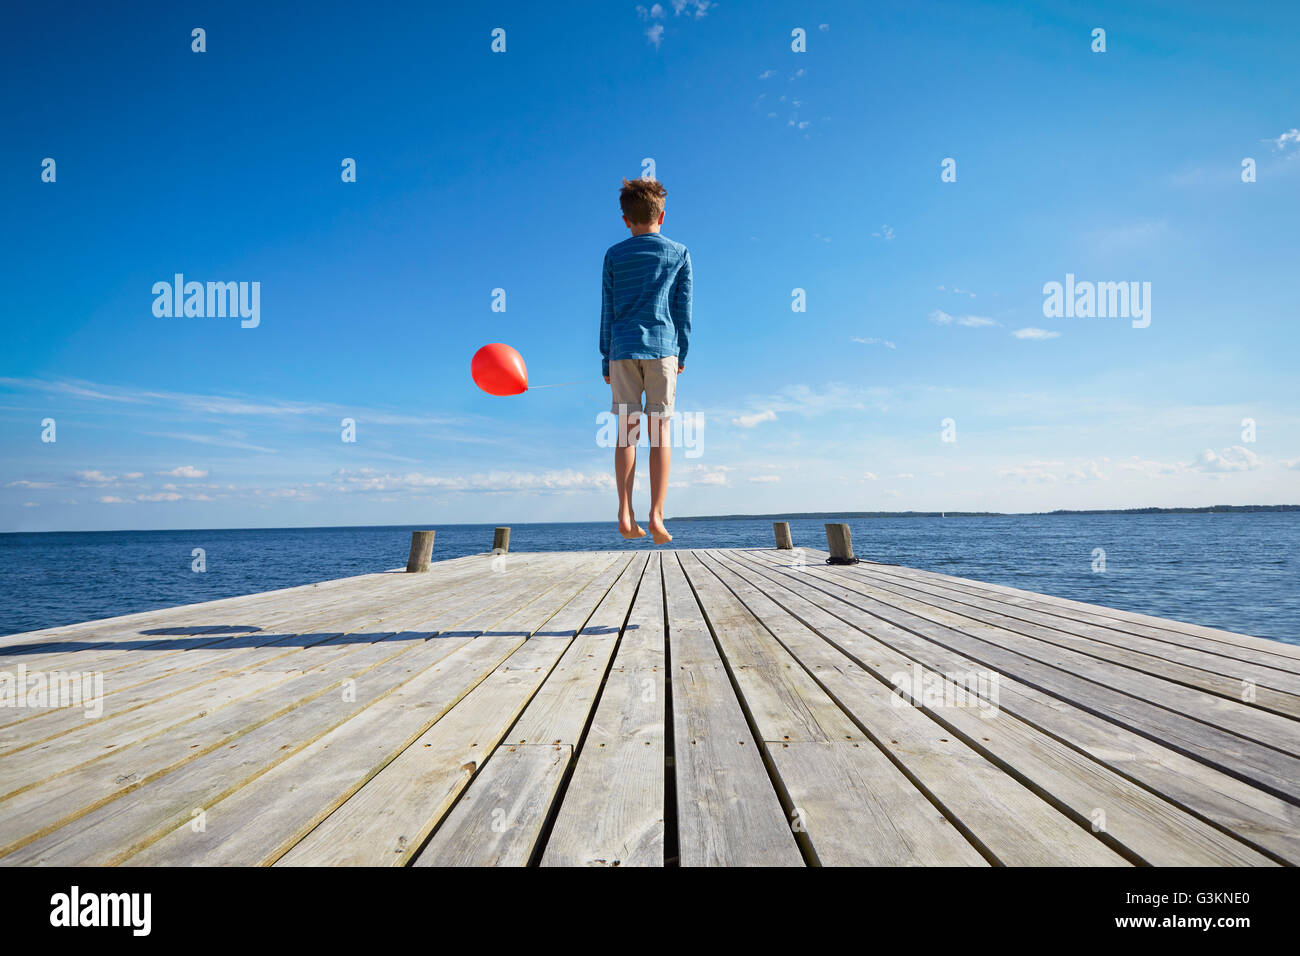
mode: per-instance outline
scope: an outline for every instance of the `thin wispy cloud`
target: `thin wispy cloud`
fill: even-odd
[[[1233,445],[1217,453],[1211,449],[1205,449],[1197,457],[1192,467],[1201,472],[1220,473],[1252,471],[1263,466],[1257,454],[1241,445]]]
[[[1271,141],[1276,150],[1281,151],[1285,149],[1289,146],[1295,146],[1300,145],[1300,129],[1296,128],[1291,128],[1280,135]]]
[[[752,428],[764,422],[773,421],[777,420],[777,415],[770,409],[761,412],[739,416],[732,419],[732,424],[736,425],[743,428]]]
[[[183,465],[170,470],[159,473],[175,477],[188,478],[203,478],[208,476],[208,471],[197,468],[191,465]]]
[[[969,315],[955,316],[941,310],[933,310],[929,315],[930,320],[936,324],[943,326],[956,325],[975,328],[996,326],[1000,324],[996,320],[986,317]]]

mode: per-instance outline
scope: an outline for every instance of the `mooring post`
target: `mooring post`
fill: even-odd
[[[503,554],[508,553],[510,536],[511,531],[510,527],[496,527],[494,534],[492,554]]]
[[[783,521],[781,522],[774,522],[773,526],[776,540],[777,548],[781,550],[793,550],[792,538],[789,523]]]
[[[849,564],[856,563],[858,559],[854,556],[849,525],[844,523],[826,523],[825,527],[831,564]]]
[[[412,531],[411,545],[406,572],[429,572],[432,551],[434,546],[435,531],[431,530]]]

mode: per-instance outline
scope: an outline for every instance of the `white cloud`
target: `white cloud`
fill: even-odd
[[[1198,456],[1192,467],[1196,470],[1208,473],[1223,473],[1255,470],[1261,467],[1261,462],[1255,453],[1240,445],[1233,445],[1216,454],[1212,449],[1205,449]]]
[[[656,23],[646,30],[645,34],[649,42],[658,49],[661,45],[664,28],[662,24]]]
[[[965,295],[972,299],[976,298],[976,293],[968,290],[964,290],[957,287],[953,287],[950,292],[954,294]],[[942,292],[945,288],[941,286],[939,288]]]
[[[968,327],[985,327],[996,326],[1000,323],[990,318],[970,315],[960,316],[954,316],[941,310],[933,310],[929,315],[930,320],[937,324],[946,326],[955,324]]]
[[[341,470],[335,473],[335,490],[347,492],[389,492],[397,490],[420,491],[444,491],[480,493],[520,492],[557,493],[613,490],[614,478],[606,473],[584,473],[572,470],[558,470],[535,473],[497,471],[474,475],[438,476],[412,472],[403,474],[383,473],[368,468],[355,471]]]
[[[1018,466],[998,471],[998,477],[1018,480],[1027,483],[1054,483],[1059,480],[1056,475],[1045,468],[1045,463],[1031,462],[1024,466]]]
[[[1140,459],[1137,455],[1117,462],[1116,467],[1127,472],[1135,472],[1141,477],[1151,478],[1164,475],[1175,474],[1186,470],[1187,466],[1182,463],[1174,463]]]
[[[775,412],[769,409],[761,412],[744,415],[731,419],[733,424],[744,428],[752,428],[763,422],[776,420],[777,416]]]
[[[880,231],[871,233],[873,237],[881,238],[887,241],[891,240],[896,236],[893,228],[887,225],[882,225]]]
[[[1274,148],[1280,151],[1284,149],[1289,145],[1300,145],[1300,129],[1294,128],[1284,132],[1280,136],[1273,140]]]
[[[697,19],[704,17],[715,4],[712,0],[671,0],[675,15],[679,16],[686,12],[689,16],[693,11],[693,16]]]
[[[748,478],[748,481],[755,483],[776,483],[781,481],[781,477],[778,475],[757,475]]]
[[[1058,337],[1062,334],[1058,331],[1051,331],[1033,327],[1028,327],[1013,331],[1013,334],[1016,338],[1024,340],[1046,340]]]
[[[137,495],[137,500],[147,502],[170,502],[180,500],[184,497],[180,494],[175,492],[161,492],[153,494],[143,494]]]
[[[175,468],[169,471],[159,473],[176,477],[197,479],[207,477],[209,473],[205,470],[199,469],[191,465],[183,465]]]
[[[892,350],[897,348],[895,342],[873,337],[852,337],[851,341],[859,344],[870,345],[878,344],[882,345],[886,348]]]
[[[6,484],[6,487],[14,487],[34,489],[41,489],[53,487],[53,482],[35,482],[27,480],[16,480]]]
[[[868,480],[873,481],[877,480],[877,476],[871,472],[867,472],[862,476],[864,480]]]
[[[1066,475],[1066,480],[1074,482],[1102,480],[1107,480],[1105,475],[1101,471],[1097,461],[1090,460],[1082,463]]]
[[[914,473],[898,473],[895,477],[899,479],[912,479],[915,477]]]
[[[107,495],[109,496],[102,496],[97,499],[99,503],[110,504],[121,504],[126,503],[125,500],[117,496]]]
[[[198,434],[176,433],[166,433],[146,432],[153,437],[160,437],[222,447],[227,447],[270,454],[276,453],[275,449],[251,444],[240,441]]]
[[[729,466],[720,466],[693,465],[675,471],[685,485],[698,485],[725,486],[729,485],[728,473],[735,469]]]
[[[776,71],[773,69],[766,69],[763,73],[759,74],[757,78],[761,80],[770,78],[774,76]]]
[[[83,482],[97,484],[105,484],[117,481],[117,476],[108,475],[98,470],[86,470],[76,472],[77,477]]]

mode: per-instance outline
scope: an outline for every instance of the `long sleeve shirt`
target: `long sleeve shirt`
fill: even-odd
[[[692,277],[690,256],[685,246],[655,232],[629,238],[608,248],[603,267],[600,342],[603,375],[609,376],[609,362],[624,359],[653,359],[677,355],[679,365],[685,365],[691,327],[692,295]]]

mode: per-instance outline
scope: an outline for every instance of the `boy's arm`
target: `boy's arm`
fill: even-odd
[[[607,251],[604,261],[602,272],[602,297],[600,334],[599,345],[602,358],[602,375],[607,378],[610,374],[609,361],[612,331],[613,309],[613,274],[608,252]]]
[[[684,369],[688,350],[692,313],[692,273],[690,255],[686,252],[674,283],[671,298],[671,315],[676,328],[678,351],[678,366]]]

